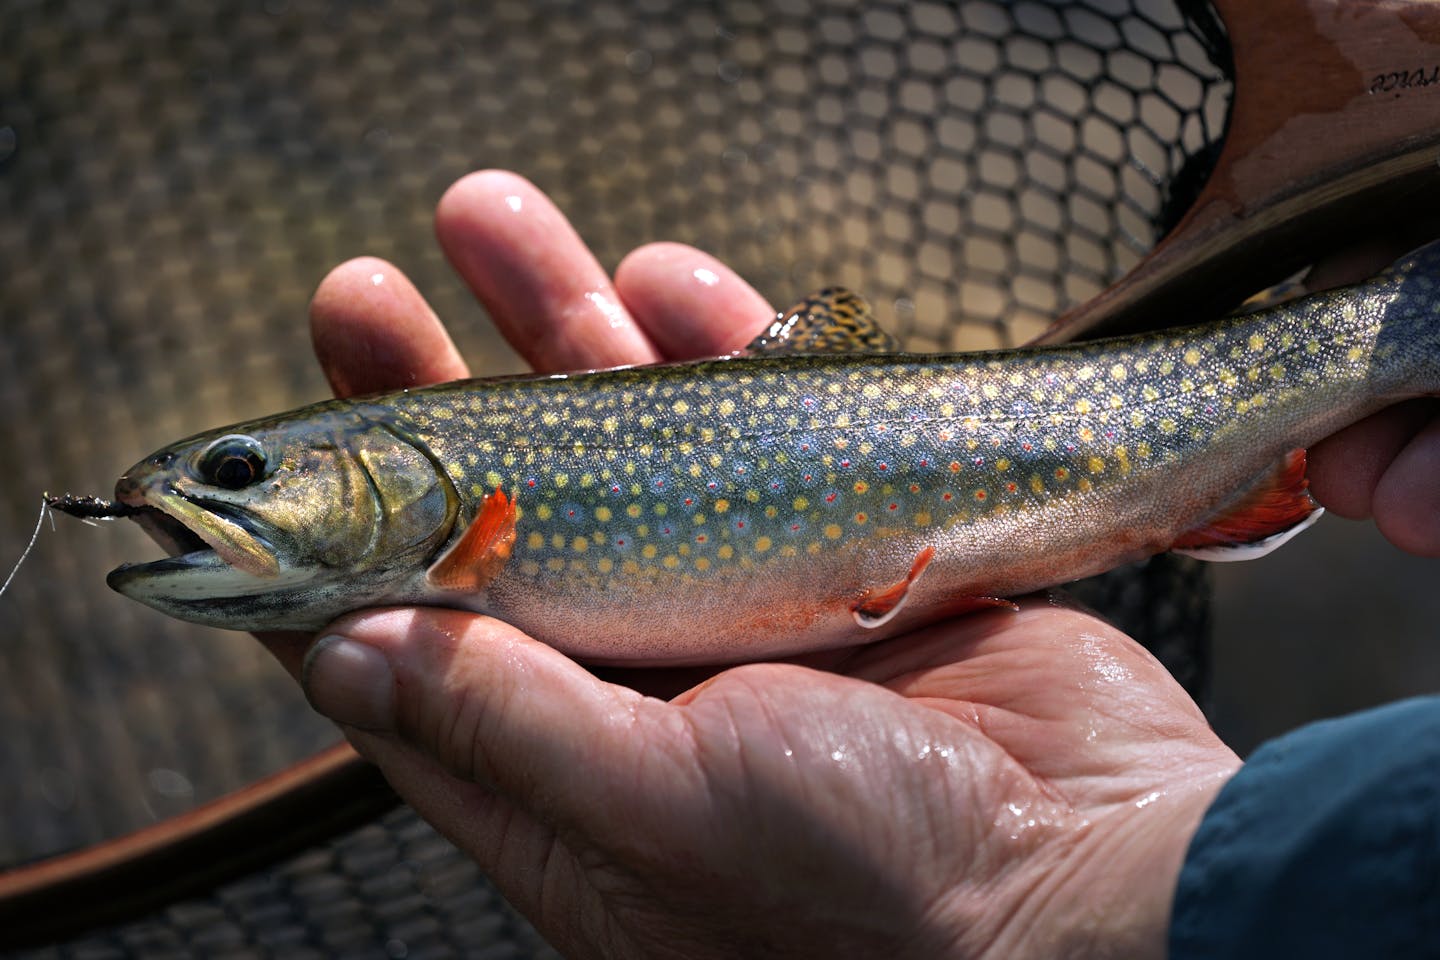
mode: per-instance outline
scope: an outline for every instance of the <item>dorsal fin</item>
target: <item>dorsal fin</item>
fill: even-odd
[[[465,532],[427,571],[426,579],[429,584],[442,589],[474,593],[484,588],[500,571],[510,556],[516,537],[517,512],[514,501],[509,499],[499,488],[485,499]]]
[[[1274,469],[1260,478],[1240,499],[1179,538],[1171,548],[1174,552],[1210,561],[1228,561],[1253,559],[1269,553],[1315,522],[1324,511],[1307,492],[1306,453],[1302,448],[1287,453]]]
[[[836,353],[889,353],[898,351],[898,343],[876,324],[868,304],[858,295],[844,288],[835,287],[823,290],[803,300],[782,314],[746,347],[746,354],[800,353],[813,354]]]

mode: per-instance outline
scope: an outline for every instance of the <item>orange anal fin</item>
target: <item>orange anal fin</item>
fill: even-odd
[[[1308,482],[1305,475],[1306,455],[1304,449],[1296,449],[1285,455],[1275,469],[1261,478],[1238,500],[1176,540],[1171,549],[1176,552],[1206,560],[1223,561],[1252,559],[1270,552],[1318,520],[1323,510],[1308,493]]]
[[[516,504],[498,488],[483,501],[473,520],[457,542],[440,557],[427,571],[426,577],[428,584],[441,589],[465,592],[479,592],[498,574],[511,555],[516,536]]]
[[[868,591],[852,608],[852,614],[859,625],[868,629],[878,628],[891,620],[899,612],[908,596],[911,585],[920,577],[934,556],[934,547],[927,546],[918,554],[905,578],[886,588]]]

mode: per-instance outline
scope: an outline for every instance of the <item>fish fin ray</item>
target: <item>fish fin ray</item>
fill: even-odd
[[[495,578],[511,555],[516,537],[517,512],[515,503],[498,487],[494,493],[485,498],[472,521],[460,538],[427,570],[426,579],[429,584],[440,589],[464,592],[479,592]]]
[[[910,587],[922,575],[935,553],[934,546],[926,546],[917,555],[905,577],[890,586],[877,590],[869,590],[852,608],[852,615],[860,626],[869,629],[875,629],[887,623],[897,615],[908,597]]]
[[[1173,552],[1210,561],[1234,561],[1258,558],[1272,551],[1314,523],[1324,511],[1308,492],[1305,449],[1296,449],[1287,453],[1273,470],[1260,478],[1240,499],[1177,539],[1170,548]]]
[[[825,289],[805,299],[777,317],[743,352],[749,355],[804,354],[893,353],[899,350],[898,341],[878,326],[866,301],[858,295],[844,288],[834,287]]]

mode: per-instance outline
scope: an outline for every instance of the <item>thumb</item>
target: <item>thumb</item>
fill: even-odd
[[[387,740],[397,740],[428,756],[455,778],[491,786],[550,822],[589,826],[613,805],[597,801],[618,770],[635,771],[655,730],[652,713],[667,706],[628,689],[604,683],[559,652],[494,619],[451,610],[399,609],[367,612],[340,620],[306,653],[301,681],[314,708],[338,723]],[[614,789],[636,789],[632,781]]]

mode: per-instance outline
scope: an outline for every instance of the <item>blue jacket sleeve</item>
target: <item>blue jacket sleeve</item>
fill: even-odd
[[[1440,958],[1440,695],[1400,702],[1344,718],[1312,724],[1262,746],[1220,792],[1190,844],[1173,903],[1169,942],[1170,960],[1209,958]]]

